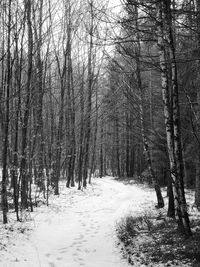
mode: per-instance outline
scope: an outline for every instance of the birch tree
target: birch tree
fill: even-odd
[[[176,216],[179,227],[185,234],[190,235],[191,233],[189,219],[187,211],[187,207],[185,197],[184,186],[183,181],[184,181],[182,149],[181,141],[180,120],[179,95],[178,89],[177,76],[177,69],[174,43],[172,25],[171,2],[170,0],[166,1],[162,1],[157,5],[158,11],[158,15],[157,19],[158,23],[158,44],[159,52],[162,83],[162,90],[164,106],[164,110],[166,130],[168,150],[170,162],[170,166],[173,190],[175,202],[175,208]],[[169,68],[170,74],[171,79],[169,81],[169,74],[167,68],[167,62],[168,58],[170,60],[170,64]],[[170,102],[170,94],[172,98],[172,105]],[[168,52],[169,58],[166,57]]]

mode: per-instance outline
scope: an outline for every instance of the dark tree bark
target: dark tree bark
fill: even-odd
[[[35,25],[34,26],[36,50],[36,75],[35,98],[35,105],[34,109],[36,124],[35,135],[37,139],[38,161],[38,177],[36,177],[36,182],[37,184],[43,192],[45,192],[44,177],[44,154],[45,150],[44,147],[43,124],[43,98],[44,94],[43,75],[43,65],[41,53],[42,53],[42,41],[43,15],[43,0],[38,0],[40,1],[36,4],[38,5],[38,10],[36,10],[36,15],[38,12],[38,18],[37,20],[34,16],[35,22],[34,20]]]
[[[19,152],[19,123],[21,107],[21,87],[22,71],[22,67],[23,49],[22,49],[20,54],[19,49],[19,42],[18,29],[17,25],[18,25],[17,19],[16,17],[16,21],[15,44],[15,55],[16,59],[15,66],[15,92],[16,96],[14,100],[14,104],[16,108],[16,113],[14,125],[14,135],[13,156],[13,161],[12,176],[12,180],[14,192],[13,194],[15,210],[17,219],[18,222],[20,220],[19,215],[19,186],[18,176],[19,160],[18,156]],[[22,40],[24,39],[25,27],[25,23],[24,25],[22,35]]]
[[[83,66],[82,80],[80,88],[80,105],[81,111],[80,128],[79,145],[79,154],[77,166],[78,170],[78,190],[81,190],[82,184],[83,165],[83,151],[84,129],[84,68]]]
[[[96,88],[95,105],[95,121],[94,125],[93,140],[92,154],[91,165],[91,170],[90,174],[89,183],[90,185],[92,176],[92,174],[93,176],[96,168],[97,162],[96,156],[97,140],[98,124],[98,114],[99,116],[98,109],[98,88]]]
[[[26,93],[25,108],[22,127],[22,139],[21,158],[22,156],[20,167],[21,192],[21,205],[23,209],[28,207],[28,185],[27,156],[28,134],[28,127],[30,111],[30,107],[31,87],[32,70],[33,64],[33,39],[32,24],[32,20],[31,16],[32,12],[32,7],[31,0],[27,0],[25,3],[25,7],[27,20],[28,34],[28,59],[26,88]]]
[[[103,126],[103,115],[102,113],[101,123],[100,138],[100,160],[99,158],[100,162],[100,171],[99,175],[101,179],[104,175],[104,165],[103,150],[103,133],[104,135]]]
[[[126,175],[127,177],[131,177],[130,172],[130,127],[129,123],[130,121],[128,111],[126,113]]]
[[[68,13],[68,17],[67,36],[67,47],[68,55],[67,59],[68,63],[67,78],[67,107],[68,105],[67,112],[67,117],[68,121],[67,125],[68,129],[68,136],[69,142],[68,147],[69,145],[68,153],[69,158],[68,162],[67,181],[66,187],[74,186],[74,173],[76,154],[76,147],[75,126],[75,104],[74,87],[73,78],[72,57],[72,38],[71,33],[72,29],[71,20],[71,4],[69,1]]]
[[[171,177],[169,177],[168,180],[168,189],[167,187],[168,193],[168,207],[167,216],[173,218],[175,218],[175,212],[174,197],[172,185]]]
[[[91,136],[91,118],[92,102],[92,98],[93,78],[93,72],[92,68],[93,58],[93,44],[94,24],[94,19],[93,0],[89,1],[90,15],[90,21],[89,38],[89,42],[88,61],[88,77],[87,96],[86,113],[86,117],[85,136],[85,140],[84,155],[84,159],[83,178],[83,187],[87,187],[87,180],[89,165],[89,152]]]
[[[199,108],[196,114],[196,122],[197,138],[198,138],[197,142],[197,146],[198,150],[196,162],[196,170],[195,189],[195,205],[196,203],[197,207],[200,207],[200,110]],[[199,52],[200,50],[200,0],[196,0],[197,16],[196,15],[197,31],[197,38]],[[200,90],[199,86],[200,78],[200,73],[198,73],[197,76],[198,85],[197,92],[197,103],[199,107],[200,105]],[[200,63],[198,63],[198,68],[200,68]],[[198,70],[199,72],[199,69]]]
[[[7,197],[7,193],[8,173],[8,162],[7,164],[8,156],[9,137],[9,133],[10,109],[10,95],[11,77],[12,73],[11,68],[11,50],[10,52],[11,46],[11,15],[11,6],[12,0],[9,0],[8,7],[8,24],[7,55],[7,77],[6,81],[5,110],[5,120],[3,126],[3,146],[2,163],[3,167],[2,172],[2,184],[1,197],[3,216],[3,222],[4,224],[8,222],[7,217],[8,206]]]
[[[150,151],[148,141],[147,139],[145,130],[146,130],[145,120],[144,109],[144,100],[145,102],[144,93],[144,88],[142,84],[141,73],[141,61],[140,63],[141,49],[140,42],[141,42],[140,38],[138,22],[138,10],[136,5],[135,8],[135,26],[137,31],[136,36],[137,45],[135,50],[136,70],[136,76],[137,84],[140,94],[139,105],[140,119],[141,127],[142,139],[147,162],[148,163],[148,167],[155,190],[157,198],[157,207],[159,208],[163,208],[164,206],[164,202],[159,184],[158,179],[153,168]]]

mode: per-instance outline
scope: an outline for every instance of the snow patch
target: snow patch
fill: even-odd
[[[143,207],[152,206],[152,202],[156,201],[154,191],[144,189],[136,185],[124,184],[115,180],[109,176],[102,179],[94,179],[91,185],[84,191],[80,191],[75,188],[66,188],[64,183],[60,183],[60,196],[50,196],[49,202],[49,206],[43,206],[36,208],[34,212],[30,214],[31,218],[28,222],[20,224],[13,221],[6,226],[1,226],[1,252],[0,267],[13,267],[18,266],[23,267],[44,267],[48,266],[55,267],[77,267],[81,266],[92,267],[128,267],[127,261],[123,259],[117,246],[117,239],[115,231],[115,227],[117,222],[120,218],[128,213],[142,213]],[[10,230],[5,227],[14,228]],[[6,237],[7,233],[9,237]]]

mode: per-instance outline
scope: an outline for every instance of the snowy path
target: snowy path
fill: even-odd
[[[34,221],[34,231],[22,239],[22,237],[13,241],[10,245],[9,250],[0,262],[0,267],[13,267],[18,266],[23,267],[77,267],[81,266],[90,267],[126,267],[129,265],[121,257],[119,250],[116,246],[115,227],[116,222],[124,214],[131,212],[137,213],[155,200],[154,191],[145,190],[135,185],[125,185],[110,178],[106,178],[94,180],[93,185],[88,188],[86,192],[79,191],[75,189],[71,189],[61,188],[63,193],[58,197],[53,197],[50,203],[50,207],[40,207],[32,214]]]

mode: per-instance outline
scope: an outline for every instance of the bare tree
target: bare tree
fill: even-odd
[[[172,28],[171,1],[162,1],[157,5],[158,9],[158,45],[160,58],[160,62],[162,83],[162,92],[163,96],[164,108],[166,130],[168,150],[170,162],[170,166],[173,190],[175,202],[175,206],[176,216],[180,229],[188,235],[192,234],[191,233],[189,219],[187,211],[187,207],[185,197],[183,181],[184,181],[182,150],[181,140],[180,123],[180,114],[178,93],[177,70],[175,51]],[[171,79],[169,82],[169,78],[167,66],[167,62],[168,58],[166,58],[167,52],[170,58],[170,74]],[[172,98],[172,105],[170,99],[170,94]],[[171,92],[170,89],[170,84],[171,86]]]
[[[30,111],[31,89],[32,70],[33,66],[33,41],[32,20],[32,5],[31,0],[26,0],[25,3],[26,20],[28,29],[28,57],[27,68],[26,89],[26,95],[24,112],[22,124],[22,135],[21,154],[22,160],[21,158],[20,171],[21,193],[21,202],[22,208],[27,208],[28,206],[28,176],[29,178],[27,167],[27,158],[28,136],[28,131],[29,121]]]
[[[11,68],[11,22],[12,13],[11,15],[12,4],[12,0],[9,0],[8,6],[7,33],[7,61],[6,59],[7,67],[7,71],[6,69],[7,74],[6,81],[5,102],[5,118],[3,126],[4,133],[3,134],[3,149],[2,160],[3,164],[2,177],[2,190],[1,195],[2,201],[3,219],[3,223],[7,223],[7,213],[8,209],[7,194],[8,173],[8,162],[7,164],[8,156],[9,137],[9,133],[10,111],[10,97],[11,77],[12,73]]]

